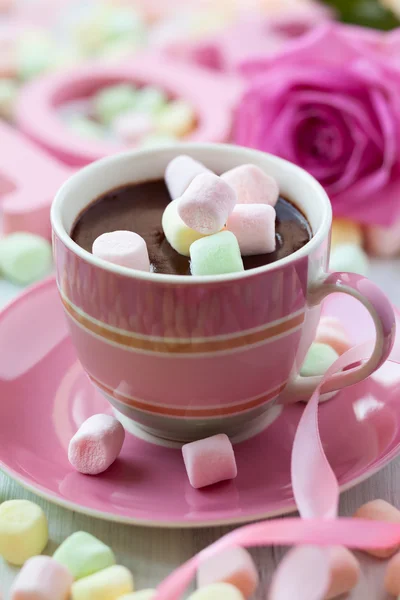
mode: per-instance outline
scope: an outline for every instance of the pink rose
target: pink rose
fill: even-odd
[[[330,23],[317,28],[310,33],[288,44],[285,49],[271,57],[248,60],[242,67],[242,72],[247,79],[246,90],[237,109],[235,128],[235,140],[238,144],[257,148],[283,157],[303,167],[317,178],[329,193],[336,215],[345,216],[367,223],[390,225],[400,211],[400,59],[395,57],[400,55],[400,30],[388,34],[370,30]]]

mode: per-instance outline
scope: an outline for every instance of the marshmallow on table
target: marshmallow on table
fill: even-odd
[[[355,557],[347,548],[340,546],[336,546],[329,549],[330,557],[330,582],[329,587],[324,600],[330,600],[349,592],[357,585],[360,577],[360,567],[359,563]]]
[[[112,122],[111,126],[113,133],[125,143],[128,144],[136,144],[142,140],[145,137],[153,132],[154,124],[151,115],[141,112],[137,112],[137,110],[131,110],[133,111],[123,113],[115,118]]]
[[[335,218],[332,223],[331,240],[331,248],[345,244],[352,244],[362,246],[363,242],[363,232],[360,225],[350,220],[339,218]]]
[[[115,557],[113,551],[101,541],[88,533],[80,531],[68,537],[59,547],[53,555],[54,560],[67,567],[69,571],[75,579],[80,579],[111,566],[115,564]]]
[[[156,593],[158,592],[154,589],[146,589],[139,591],[128,594],[122,596],[117,600],[152,600],[156,598]]]
[[[400,523],[400,510],[382,499],[378,499],[369,502],[361,506],[354,515],[354,518],[357,518],[369,520],[383,521],[396,523]],[[378,558],[388,558],[395,554],[399,549],[399,545],[384,549],[363,550],[367,553]]]
[[[394,596],[398,597],[400,594],[400,552],[392,557],[388,563],[386,569],[384,581],[385,591]]]
[[[232,445],[228,437],[224,434],[219,434],[214,436],[186,444],[182,448],[183,459],[190,483],[196,489],[208,486],[218,482],[236,478],[237,474],[237,469],[235,457]]]
[[[244,267],[238,242],[233,233],[229,231],[221,231],[219,233],[202,238],[194,242],[190,247],[190,262],[191,274],[194,276],[202,276],[224,274],[239,272],[243,271]]]
[[[178,206],[178,213],[186,225],[192,229],[204,234],[210,234],[217,233],[226,223],[235,206],[237,198],[236,194],[232,188],[218,176],[210,172],[197,175],[191,182],[185,191],[179,199]]]
[[[316,333],[315,342],[325,344],[331,346],[336,351],[338,355],[341,355],[347,351],[351,346],[347,333],[339,319],[334,317],[324,316],[320,320]]]
[[[255,592],[259,582],[259,578],[257,570],[253,560],[248,551],[240,547],[225,550],[203,561],[200,565],[197,572],[197,586],[201,588],[211,584],[223,582],[228,583],[235,586],[243,595],[247,600]]]
[[[132,575],[128,569],[119,565],[115,565],[74,582],[71,591],[71,600],[116,600],[121,596],[128,594],[134,590],[134,584]]]
[[[188,600],[244,600],[244,597],[240,591],[234,586],[228,583],[217,583],[198,589],[195,593],[191,594]]]
[[[102,234],[94,241],[92,248],[93,255],[104,260],[120,266],[143,271],[150,271],[150,262],[146,242],[141,236],[134,232],[130,231],[115,231]]]
[[[369,270],[369,263],[367,255],[360,246],[353,244],[344,244],[342,245],[336,246],[331,250],[329,264],[329,270],[337,272],[346,272],[355,273],[361,275],[367,275]]]
[[[201,163],[186,155],[179,155],[169,162],[165,171],[165,181],[170,195],[173,200],[181,196],[196,176],[202,173],[208,173],[212,172]]]
[[[25,232],[17,232],[0,239],[0,273],[7,279],[15,283],[22,285],[26,285],[40,279],[50,272],[52,265],[52,251],[51,244],[45,239],[37,235]]]
[[[367,251],[371,254],[375,256],[388,258],[396,255],[400,253],[400,217],[394,224],[389,227],[385,227],[374,225],[367,227],[365,234]]]
[[[74,468],[81,473],[95,475],[103,472],[111,466],[118,456],[121,450],[125,436],[125,432],[123,427],[117,419],[109,415],[101,414],[97,414],[86,420],[81,426],[70,442],[68,452],[68,459]]]
[[[305,377],[323,375],[337,359],[339,355],[332,347],[326,344],[314,342],[310,347],[300,370],[300,374]]]
[[[14,110],[16,105],[18,93],[18,85],[14,80],[6,78],[0,78],[0,118],[3,118],[7,120],[12,120],[14,114]]]
[[[190,247],[195,241],[206,236],[190,228],[183,222],[178,213],[177,204],[178,206],[178,200],[174,200],[168,204],[162,216],[162,226],[166,239],[175,251],[185,256],[190,256]]]
[[[193,107],[190,104],[183,100],[176,100],[165,106],[156,117],[156,127],[159,132],[171,134],[177,137],[182,137],[188,134],[194,128],[196,117]]]
[[[274,252],[276,247],[275,228],[276,213],[272,206],[264,204],[237,204],[234,208],[226,223],[226,229],[234,234],[237,238],[242,256],[247,256]]]
[[[279,188],[275,179],[267,174],[254,164],[245,164],[234,168],[222,174],[221,178],[229,184],[235,191],[237,195],[237,204],[256,204],[260,203],[275,206],[279,196]]]
[[[156,87],[150,86],[146,86],[137,90],[135,106],[135,110],[144,113],[148,113],[153,115],[157,113],[167,105],[168,100],[166,95],[163,90]]]
[[[10,500],[0,504],[0,555],[8,562],[15,565],[20,566],[30,558],[41,553],[46,547],[48,540],[48,527],[46,518],[44,513],[40,507],[34,503],[27,500]]]
[[[72,576],[69,572],[68,569],[51,558],[46,556],[35,556],[27,561],[16,578],[11,588],[10,600],[68,600],[73,580]]]
[[[97,116],[101,122],[108,125],[117,116],[122,113],[132,110],[135,106],[137,92],[133,86],[128,84],[120,84],[101,89],[94,97],[94,109]]]

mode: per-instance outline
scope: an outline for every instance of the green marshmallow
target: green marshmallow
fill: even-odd
[[[140,143],[140,147],[145,149],[148,148],[153,148],[171,145],[171,144],[175,144],[179,141],[173,136],[165,134],[154,133],[144,137]]]
[[[0,78],[0,117],[8,120],[12,120],[14,111],[16,105],[18,94],[18,86],[16,82],[12,79],[6,78]]]
[[[314,342],[311,346],[306,356],[299,374],[305,377],[323,375],[336,360],[339,356],[337,352],[330,346],[322,343]]]
[[[24,36],[17,46],[17,67],[18,77],[24,81],[29,80],[52,68],[55,64],[57,55],[57,50],[53,40],[43,34],[37,33]]]
[[[102,542],[87,532],[79,531],[68,537],[59,547],[53,555],[54,560],[65,566],[73,576],[75,580],[88,576],[114,565],[116,561],[112,550]]]
[[[367,255],[361,247],[355,244],[342,244],[344,245],[335,246],[331,252],[329,264],[329,268],[331,271],[346,272],[354,273],[365,276],[368,274],[369,268],[369,261]]]
[[[135,108],[138,112],[142,112],[154,114],[158,112],[166,106],[168,102],[168,99],[165,93],[160,89],[156,87],[150,86],[145,86],[137,91],[136,99]]]
[[[52,265],[52,251],[51,244],[45,239],[41,237],[30,233],[22,232],[18,232],[9,235],[0,240],[0,273],[7,279],[20,285],[27,285],[42,278],[50,272]]]
[[[238,242],[234,234],[229,231],[222,231],[216,234],[201,238],[192,243],[190,247],[190,263],[192,275],[197,276],[214,275],[232,273],[243,271],[244,267]]]
[[[106,137],[106,133],[103,127],[98,123],[82,115],[77,114],[72,116],[68,120],[68,126],[70,130],[82,137],[87,139],[96,140],[103,139]]]
[[[126,84],[120,84],[104,88],[95,95],[94,100],[94,109],[99,120],[105,124],[109,124],[115,117],[124,112],[130,111],[135,108],[137,93],[133,85]]]

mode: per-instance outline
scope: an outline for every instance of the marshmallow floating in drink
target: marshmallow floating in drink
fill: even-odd
[[[41,553],[46,547],[48,540],[48,527],[47,520],[44,513],[40,507],[36,504],[27,500],[9,500],[0,504],[0,555],[8,562],[14,565],[21,566],[30,558]]]
[[[238,242],[234,234],[229,231],[222,231],[214,235],[207,236],[197,240],[190,247],[190,262],[191,274],[195,276],[203,276],[225,274],[233,273],[243,271],[244,267]]]
[[[236,547],[221,552],[203,561],[200,565],[197,572],[197,584],[200,589],[208,585],[218,583],[228,583],[235,586],[243,595],[246,599],[251,597],[256,590],[259,582],[259,578],[257,570],[253,560],[248,551],[240,547]]]
[[[137,270],[146,271],[150,271],[150,262],[146,242],[140,235],[131,231],[115,231],[100,235],[93,243],[92,253],[99,258],[117,265]]]
[[[279,190],[278,185],[275,179],[268,175],[258,167],[252,164],[246,164],[234,168],[221,175],[221,178],[235,190],[238,204],[252,204],[259,203],[274,206],[277,202],[279,195]]]
[[[52,558],[45,556],[35,556],[27,561],[16,578],[11,588],[10,600],[67,600],[69,596],[73,580],[72,576],[66,567],[60,564]]]
[[[226,223],[236,204],[236,194],[232,188],[218,176],[210,172],[211,173],[201,173],[194,178],[178,201],[178,214],[187,226],[203,234],[211,234],[219,232]]]
[[[235,457],[232,445],[228,437],[224,434],[220,434],[214,436],[186,444],[182,448],[183,457],[190,484],[196,489],[208,486],[221,481],[237,478],[237,469]]]
[[[197,175],[204,173],[212,173],[203,164],[186,155],[180,155],[169,162],[165,171],[165,181],[171,197],[174,200],[182,195],[186,190],[189,185]]]
[[[76,580],[85,577],[109,567],[115,564],[115,557],[113,551],[105,544],[87,532],[79,531],[66,538],[53,555],[54,560],[65,566]]]
[[[168,204],[162,216],[162,225],[165,236],[169,243],[176,252],[185,256],[190,256],[190,247],[195,241],[206,236],[190,228],[183,222],[178,213],[178,200],[174,200]]]
[[[109,415],[102,414],[98,414],[91,417],[84,422],[71,440],[69,445],[68,454],[69,461],[76,470],[84,474],[95,475],[103,472],[111,466],[118,456],[121,450],[125,437],[125,433],[124,429],[118,420]]]
[[[241,255],[246,256],[268,253],[272,252],[276,249],[275,228],[275,223],[276,215],[275,210],[272,206],[265,204],[237,204],[228,218],[226,228],[235,235],[239,244]]]

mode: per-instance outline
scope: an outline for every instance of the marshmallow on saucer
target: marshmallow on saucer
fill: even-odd
[[[152,118],[149,114],[138,112],[136,109],[129,112],[126,112],[116,117],[111,123],[111,127],[115,135],[127,144],[136,144],[148,135],[152,133],[154,129],[154,123]]]
[[[180,198],[178,204],[178,214],[187,226],[203,234],[210,234],[217,233],[226,223],[236,204],[236,193],[225,181],[216,175],[211,173],[201,173],[194,178]]]
[[[46,547],[48,540],[48,529],[47,520],[43,511],[38,505],[30,501],[29,500],[12,500],[6,501],[0,504],[0,555],[8,562],[14,565],[21,566],[30,558],[41,553]]]
[[[135,104],[135,110],[142,113],[147,113],[153,115],[157,113],[167,106],[168,99],[164,91],[158,87],[150,86],[145,86],[137,90]]]
[[[358,518],[362,519],[371,520],[391,522],[399,524],[400,522],[400,510],[382,499],[376,499],[361,506],[354,515],[354,518]],[[365,550],[365,552],[373,556],[384,559],[393,556],[399,549],[399,545],[384,549],[379,549]]]
[[[308,351],[300,371],[300,374],[305,377],[323,375],[337,359],[339,355],[332,347],[326,344],[314,342]]]
[[[247,256],[274,252],[276,247],[275,228],[275,223],[276,215],[275,210],[272,206],[265,204],[237,204],[233,210],[227,221],[226,228],[236,236],[242,256]]]
[[[187,102],[183,100],[177,100],[171,102],[164,107],[156,117],[156,126],[158,131],[164,133],[173,135],[179,138],[185,136],[194,128],[196,116],[193,107]]]
[[[201,275],[202,276],[234,273],[243,271],[244,267],[238,242],[235,236],[232,232],[225,230],[213,235],[201,238],[194,242],[190,247],[190,262],[191,274],[195,276]]]
[[[316,342],[328,345],[332,347],[336,351],[338,355],[341,355],[347,351],[351,346],[347,333],[339,319],[327,316],[322,316],[318,325],[315,341]]]
[[[181,196],[196,176],[202,173],[212,173],[203,164],[186,155],[179,155],[169,162],[165,171],[165,182],[171,197],[173,200]]]
[[[66,538],[53,555],[54,560],[66,567],[75,579],[80,579],[111,566],[115,564],[115,557],[113,551],[102,542],[87,532],[82,531],[78,531]]]
[[[245,164],[234,168],[222,174],[221,178],[229,184],[236,192],[238,204],[266,204],[275,206],[279,196],[279,188],[275,179],[267,174],[254,164]]]
[[[67,568],[57,562],[53,559],[47,556],[35,556],[27,561],[17,576],[11,588],[10,600],[67,600],[69,596],[73,579]]]
[[[207,559],[200,564],[197,573],[197,586],[201,588],[211,584],[223,582],[233,585],[241,592],[246,599],[251,597],[256,590],[259,582],[258,572],[251,556],[247,550],[241,547],[236,547],[225,550]]]
[[[236,478],[237,474],[237,469],[235,457],[232,445],[227,435],[223,434],[219,434],[200,440],[183,445],[182,450],[183,457],[190,484],[196,489],[208,486],[218,482]]]
[[[94,109],[97,116],[102,123],[106,124],[110,124],[112,120],[118,116],[118,115],[131,110],[135,107],[137,96],[136,97],[137,92],[132,85],[126,84],[120,84],[116,85],[110,86],[104,88],[97,93],[94,98]]]
[[[125,432],[123,427],[117,419],[109,415],[101,414],[97,414],[87,419],[81,426],[70,442],[68,450],[68,458],[73,467],[81,473],[95,475],[103,472],[111,466],[118,456],[121,450],[125,436]]]
[[[162,226],[166,239],[175,251],[185,256],[190,256],[190,248],[193,242],[204,237],[204,235],[190,228],[183,222],[178,213],[178,199],[169,203],[165,209],[162,218]]]
[[[150,271],[150,262],[146,242],[141,236],[134,232],[130,231],[115,231],[102,234],[94,241],[92,249],[93,255],[104,260],[120,266],[143,271]]]

